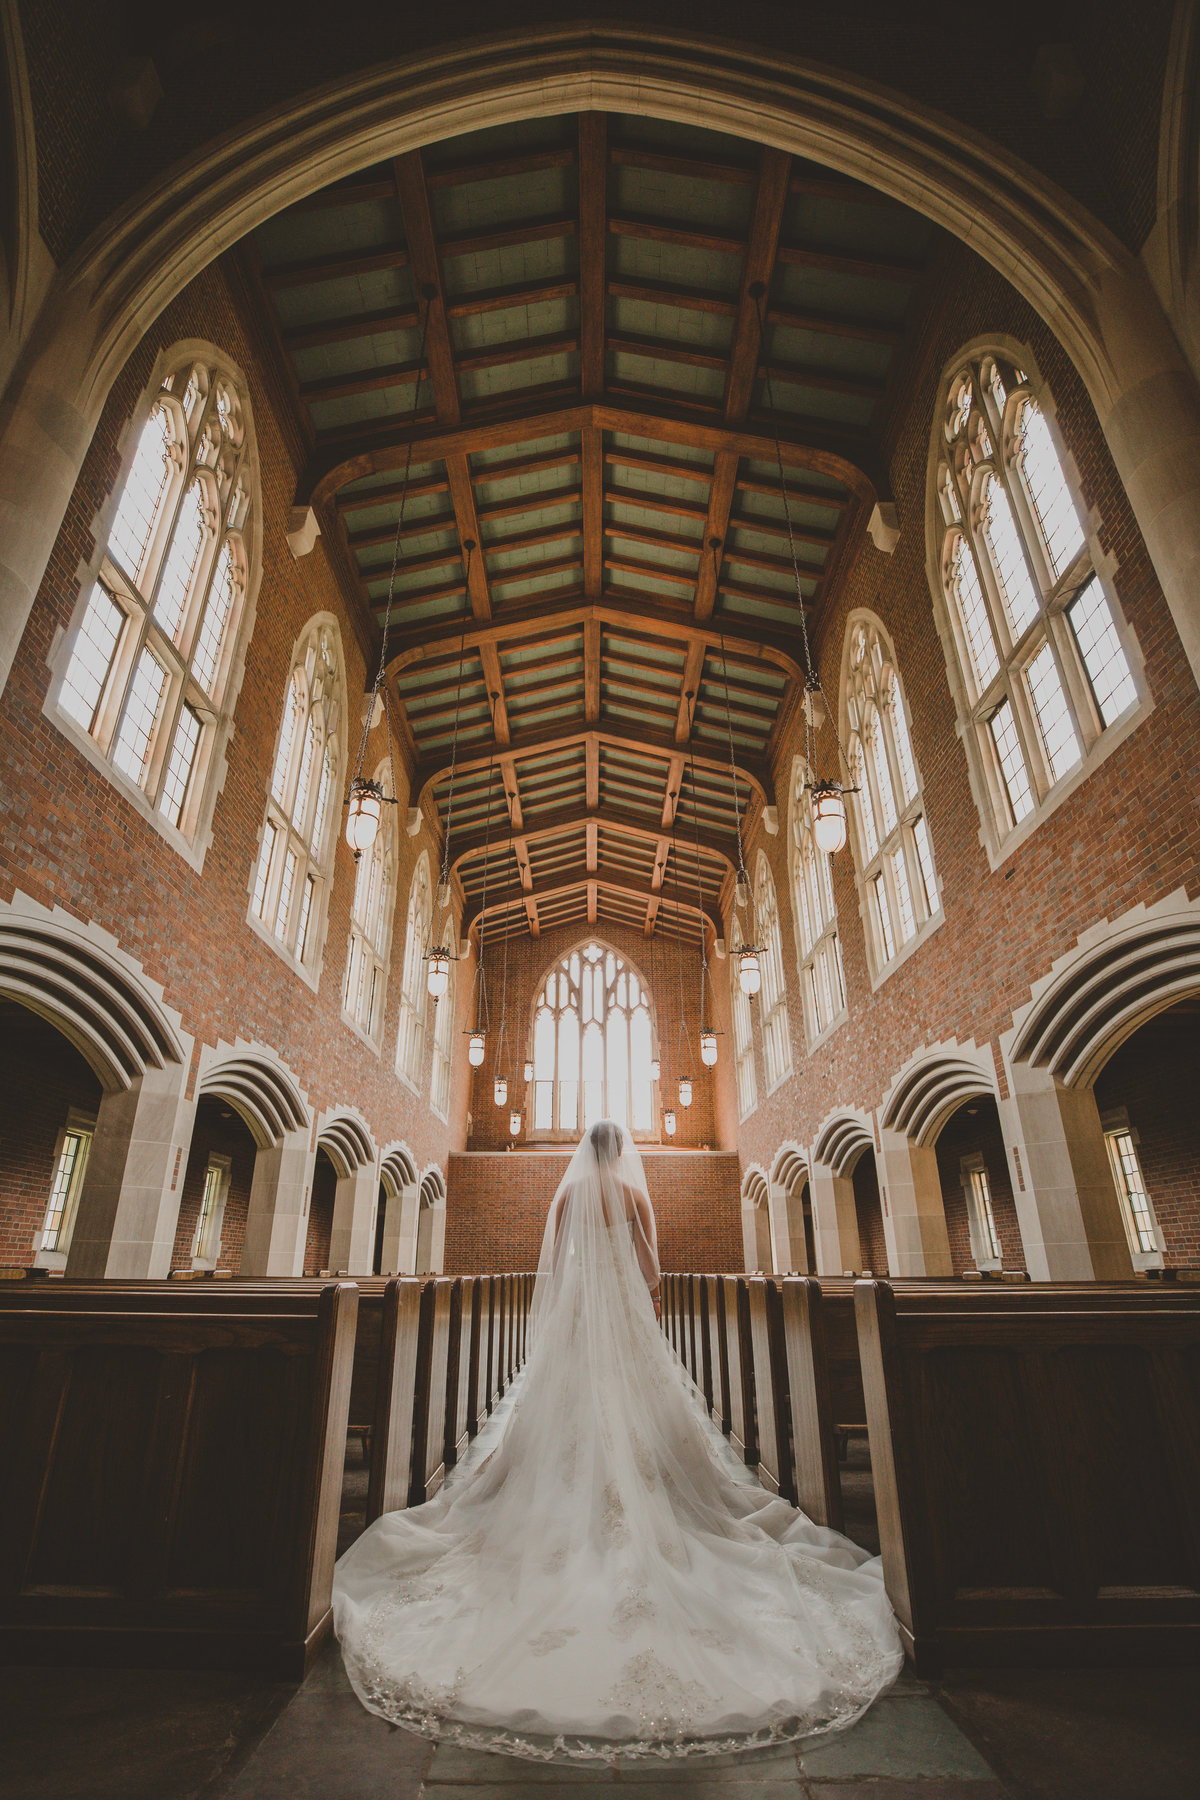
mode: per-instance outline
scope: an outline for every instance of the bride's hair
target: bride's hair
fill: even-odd
[[[599,1120],[591,1127],[589,1138],[599,1163],[604,1164],[617,1160],[622,1150],[621,1128],[611,1120]]]

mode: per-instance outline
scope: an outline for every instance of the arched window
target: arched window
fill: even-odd
[[[868,615],[852,615],[848,631],[843,710],[849,761],[856,793],[853,806],[859,878],[862,886],[871,967],[879,975],[942,914],[932,851],[905,701],[892,647],[880,625]]]
[[[810,1048],[845,1011],[844,986],[829,856],[817,848],[813,834],[808,766],[800,759],[795,760],[790,807],[790,845],[792,890],[798,966],[807,1040]]]
[[[753,1044],[752,1019],[750,1000],[741,988],[738,976],[738,953],[745,942],[740,920],[734,912],[729,929],[729,965],[737,1095],[740,1121],[750,1115],[757,1106],[757,1086]]]
[[[422,1082],[428,997],[426,954],[429,944],[432,907],[429,860],[423,851],[413,873],[408,900],[396,1060],[397,1073],[419,1092]]]
[[[760,849],[756,863],[754,900],[756,933],[761,950],[761,984],[759,992],[763,1041],[764,1068],[768,1093],[772,1092],[792,1071],[792,1060],[780,929],[774,880],[765,854]]]
[[[250,922],[267,934],[273,944],[313,977],[319,966],[337,831],[343,721],[343,682],[340,645],[333,621],[318,619],[307,628],[294,653],[268,792],[266,811],[250,906]]]
[[[59,719],[94,760],[99,759],[156,827],[194,860],[220,784],[220,765],[237,685],[238,650],[247,609],[258,478],[248,401],[240,381],[219,365],[189,361],[169,373],[151,392],[108,530],[101,538],[94,574],[66,642],[56,698]]]
[[[1111,592],[1093,565],[1092,552],[1044,403],[1026,369],[990,351],[967,357],[950,382],[935,437],[936,475],[932,551],[940,563],[940,588],[957,654],[957,685],[988,848],[994,858],[1017,828],[1040,817],[1071,779],[1100,759],[1117,740],[1112,727],[1134,719],[1143,701],[1129,653],[1130,639]]]
[[[447,989],[436,1002],[431,1071],[431,1108],[443,1121],[448,1119],[451,1087],[456,980],[456,962],[452,959],[450,963]],[[422,964],[422,979],[426,972]]]
[[[343,1001],[344,1012],[368,1038],[376,1041],[382,1028],[393,915],[395,908],[396,853],[396,808],[386,805],[371,849],[362,852],[357,860]],[[385,761],[374,771],[374,778],[390,799],[390,765]],[[301,774],[309,756],[307,745],[301,759]]]
[[[650,1077],[653,1036],[650,996],[640,974],[615,952],[592,940],[572,951],[548,974],[535,1002],[533,1025],[534,1097],[533,1133],[540,1136],[575,1136],[598,1117],[611,1117],[643,1137],[653,1130],[653,1087]]]

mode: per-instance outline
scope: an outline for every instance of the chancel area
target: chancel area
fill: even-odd
[[[342,1676],[330,1611],[335,1559],[381,1516],[433,1499],[520,1389],[546,1220],[581,1136],[612,1119],[640,1152],[657,1231],[662,1332],[708,1418],[764,1489],[878,1556],[907,1665],[896,1687],[837,1739],[662,1775],[662,1789],[827,1800],[1167,1800],[1190,1791],[1200,1619],[1200,205],[1200,9],[1190,0],[1010,7],[1011,19],[947,6],[606,6],[231,8],[188,17],[92,0],[4,0],[0,231],[0,1650],[15,1800],[516,1795],[527,1767],[371,1719]]]

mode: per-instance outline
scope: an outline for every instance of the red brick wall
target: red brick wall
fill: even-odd
[[[853,1188],[862,1264],[862,1268],[868,1269],[877,1277],[886,1277],[890,1271],[883,1226],[882,1209],[877,1173],[873,1157],[869,1151],[861,1156],[853,1172]]]
[[[667,938],[656,945],[651,975],[651,942],[640,932],[608,922],[595,928],[570,926],[537,937],[513,937],[509,943],[506,1016],[512,1054],[498,1070],[494,1055],[501,1019],[503,948],[497,944],[488,945],[486,962],[491,1021],[486,1055],[472,1082],[470,1150],[502,1149],[509,1143],[509,1110],[514,1101],[523,1114],[522,1144],[528,1143],[532,1092],[526,1093],[521,1068],[531,1043],[532,1007],[548,973],[567,952],[593,937],[612,948],[637,969],[651,993],[665,1075],[678,1076],[679,990],[674,940]],[[732,1142],[723,1142],[719,1132],[718,1097],[722,1084],[732,1080],[728,1036],[718,1040],[725,1059],[710,1073],[699,1062],[699,951],[683,948],[684,1012],[692,1052],[693,1104],[685,1110],[674,1101],[677,1118],[676,1147],[733,1148]],[[494,1103],[492,1083],[499,1072],[509,1080],[509,1103],[499,1109]],[[719,961],[717,981],[724,981],[728,964]],[[668,1104],[664,1086],[662,1104]]]
[[[1138,1138],[1137,1149],[1147,1190],[1166,1244],[1164,1259],[1166,1266],[1200,1266],[1200,1109],[1197,1105],[1197,1073],[1200,1069],[1200,1011],[1181,1009],[1161,1014],[1144,1026],[1117,1051],[1096,1082],[1095,1095],[1102,1112],[1124,1106]]]
[[[848,1018],[811,1056],[805,1051],[787,869],[789,772],[799,733],[781,745],[777,791],[781,830],[775,838],[756,832],[750,855],[762,846],[776,874],[785,954],[795,1073],[741,1125],[740,1156],[768,1167],[784,1139],[812,1143],[820,1123],[837,1104],[876,1109],[904,1061],[922,1047],[952,1039],[995,1044],[1038,978],[1094,923],[1180,890],[1200,892],[1200,819],[1194,781],[1179,776],[1194,767],[1200,727],[1200,696],[1082,384],[1061,348],[1009,285],[964,251],[944,277],[954,297],[926,334],[925,366],[890,466],[902,531],[890,559],[864,541],[850,568],[838,607],[819,623],[819,663],[826,691],[836,705],[848,614],[858,606],[877,612],[893,637],[908,704],[945,912],[942,926],[872,993],[851,849],[834,858],[834,884],[848,1000]],[[994,872],[987,863],[926,575],[925,484],[932,423],[942,369],[964,343],[991,330],[1027,343],[1056,403],[1060,428],[1080,473],[1084,502],[1099,514],[1101,550],[1116,558],[1115,589],[1139,643],[1155,708],[1130,737]],[[1137,793],[1142,814],[1137,832],[1129,831],[1129,795]]]
[[[1022,1269],[1026,1267],[998,1111],[994,1101],[981,1099],[959,1109],[947,1123],[937,1141],[937,1160],[955,1275],[977,1266],[971,1247],[966,1198],[962,1184],[960,1166],[962,1158],[979,1154],[984,1158],[1004,1269]]]
[[[254,1141],[241,1119],[220,1102],[206,1097],[199,1102],[182,1187],[182,1197],[171,1263],[172,1269],[191,1267],[192,1245],[199,1216],[209,1158],[215,1154],[230,1157],[230,1179],[222,1220],[220,1253],[217,1266],[239,1271],[243,1248],[256,1152]]]
[[[243,1039],[271,1044],[293,1070],[314,1111],[351,1103],[364,1113],[378,1144],[404,1139],[421,1168],[443,1160],[462,1124],[443,1125],[428,1108],[432,1005],[419,1095],[394,1075],[405,918],[411,873],[421,849],[433,850],[428,825],[415,840],[398,831],[399,867],[385,1018],[378,1052],[341,1019],[341,1003],[354,875],[351,854],[339,834],[319,990],[315,995],[246,923],[250,887],[293,644],[314,613],[331,612],[339,621],[347,676],[349,729],[352,748],[367,674],[350,611],[322,541],[298,563],[284,541],[297,475],[285,433],[273,414],[268,378],[256,355],[222,265],[213,265],[158,319],[113,385],[0,704],[0,898],[17,890],[104,927],[164,990],[187,1030],[203,1044]],[[93,521],[120,473],[117,439],[147,384],[157,353],[182,338],[211,340],[243,370],[249,387],[262,476],[263,569],[222,791],[216,802],[210,848],[198,873],[149,827],[112,782],[80,757],[41,710],[51,678],[47,660],[58,633],[68,626],[78,597],[81,566],[94,556]],[[456,1062],[452,1122],[464,1112],[465,1058]],[[385,755],[385,731],[377,729],[369,740],[368,768]],[[400,792],[401,822],[408,797]]]
[[[36,1239],[43,1223],[53,1178],[57,1140],[71,1108],[95,1115],[101,1098],[101,1086],[79,1052],[48,1023],[17,1005],[0,1001],[0,1265],[28,1267],[34,1260]]]
[[[452,1154],[449,1160],[445,1270],[449,1274],[536,1269],[548,1212],[571,1155],[566,1150]],[[737,1158],[734,1154],[667,1151],[644,1153],[648,1191],[655,1211],[661,1267],[667,1271],[740,1270],[743,1264]]]

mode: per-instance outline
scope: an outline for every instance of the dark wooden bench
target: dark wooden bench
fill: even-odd
[[[895,1290],[887,1283],[861,1281],[854,1293],[885,1576],[907,1649],[920,1673],[935,1673],[945,1665],[1167,1663],[1200,1661],[1200,1300],[1185,1289],[976,1288],[969,1295]]]
[[[352,1283],[272,1296],[221,1294],[196,1305],[195,1284],[161,1284],[147,1292],[62,1290],[33,1305],[0,1305],[0,1654],[8,1661],[265,1668],[295,1678],[307,1671],[330,1626],[330,1593],[337,1534],[357,1301]]]

